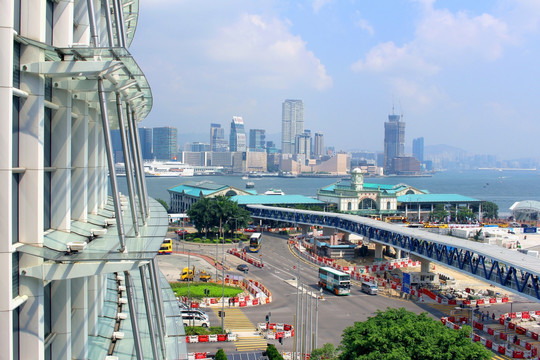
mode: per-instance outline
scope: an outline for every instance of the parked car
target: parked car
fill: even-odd
[[[241,264],[237,266],[237,270],[245,272],[247,272],[249,269],[248,265],[244,264]]]
[[[178,304],[181,311],[186,310],[190,310],[189,306],[186,304],[182,302],[178,301]]]

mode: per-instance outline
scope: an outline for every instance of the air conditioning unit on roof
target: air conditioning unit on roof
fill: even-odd
[[[69,242],[66,244],[66,248],[68,252],[81,252],[86,249],[87,243],[83,241],[76,241],[74,242]]]
[[[91,229],[90,232],[91,232],[93,236],[97,236],[106,235],[107,231],[107,229],[103,228],[99,229]]]

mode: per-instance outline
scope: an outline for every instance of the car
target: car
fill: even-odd
[[[183,229],[178,229],[177,231],[176,229],[176,234],[180,236],[183,236],[188,234],[187,230]]]
[[[237,270],[245,272],[247,272],[249,269],[248,265],[244,264],[241,264],[237,266]]]
[[[209,318],[208,314],[200,310],[196,309],[192,309],[186,310],[182,309],[181,311],[182,317],[184,317],[188,315],[194,315],[202,317],[204,319],[208,320]]]
[[[182,302],[178,301],[179,309],[180,307],[181,311],[185,310],[189,310],[190,309],[188,305]]]
[[[189,314],[182,314],[182,319],[184,326],[200,326],[208,328],[210,325],[209,321],[201,316]]]

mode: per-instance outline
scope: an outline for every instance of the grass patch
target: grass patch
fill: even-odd
[[[209,328],[201,327],[196,327],[186,326],[185,329],[186,335],[205,335],[220,334],[224,334],[224,332],[221,327],[214,326]]]
[[[208,297],[222,297],[222,285],[218,284],[201,282],[197,282],[195,283],[190,283],[189,289],[191,298],[203,298],[207,296],[203,293],[205,289],[209,289],[210,293],[209,293]],[[176,296],[180,297],[188,295],[188,286],[187,282],[175,282],[170,284]],[[234,297],[243,292],[241,288],[233,286],[225,286],[225,297]]]

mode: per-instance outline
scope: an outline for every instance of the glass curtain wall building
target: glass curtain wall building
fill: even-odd
[[[250,129],[249,138],[249,149],[252,150],[257,151],[261,151],[265,150],[266,146],[266,140],[265,142],[266,137],[264,129]]]
[[[230,152],[245,152],[247,149],[246,132],[245,134],[244,123],[242,117],[237,116],[233,116],[231,123],[230,138]]]
[[[384,124],[385,133],[384,140],[384,170],[386,174],[392,174],[394,171],[392,163],[394,158],[404,155],[405,131],[405,122],[400,121],[402,116],[393,114],[388,116],[389,121]]]
[[[171,127],[158,127],[153,129],[153,154],[155,159],[165,161],[176,160],[178,149],[178,141],[177,128]]]
[[[296,136],[304,133],[304,105],[302,100],[285,100],[282,104],[282,154],[294,154],[296,149],[295,142]]]
[[[180,315],[176,299],[157,265],[156,255],[167,232],[168,218],[162,206],[147,196],[137,124],[144,119],[152,108],[152,93],[144,74],[128,51],[137,25],[139,10],[139,0],[82,0],[64,1],[42,0],[2,0],[0,8],[0,122],[2,136],[0,140],[0,278],[0,345],[3,359],[102,359],[185,358],[186,349],[183,325],[164,317]],[[121,151],[126,164],[126,177],[116,178],[111,130],[120,130]],[[120,179],[125,182],[128,193],[120,195],[118,188]]]

